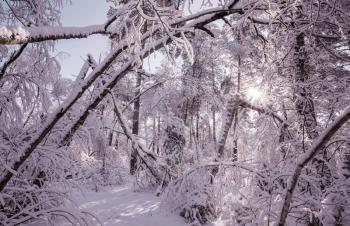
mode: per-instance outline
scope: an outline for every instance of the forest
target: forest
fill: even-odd
[[[1,0],[0,5],[0,225],[62,225],[199,226],[290,226],[345,226],[350,224],[350,0],[98,0],[103,4],[108,4],[104,23],[97,23],[86,26],[65,26],[61,24],[63,8],[74,4],[75,0]],[[85,56],[79,73],[73,76],[63,74],[59,55],[55,53],[56,45],[72,39],[89,41],[92,36],[106,37],[108,50],[99,60],[89,53]]]

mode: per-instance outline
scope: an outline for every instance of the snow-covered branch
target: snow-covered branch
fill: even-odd
[[[280,123],[285,124],[287,124],[281,117],[276,114],[258,106],[256,106],[241,98],[239,101],[239,106],[243,108],[247,108],[258,112],[259,113],[263,114],[270,115]]]
[[[111,23],[115,21],[116,19],[123,12],[120,12],[108,19],[106,23],[99,25],[92,25],[84,27],[20,27],[22,26],[14,27],[0,26],[0,44],[18,44],[38,42],[53,40],[71,39],[82,38],[86,38],[91,35],[96,34],[110,35],[111,33],[108,29]],[[199,18],[204,18],[199,24],[197,21],[195,28],[201,29],[204,25],[228,15],[235,13],[242,15],[245,11],[241,8],[223,7],[216,7],[216,8],[205,10],[195,14],[181,18],[169,20],[164,21],[171,26],[175,26],[182,23],[198,19]],[[153,30],[157,31],[159,28]],[[231,2],[237,2],[236,0]]]
[[[0,26],[0,44],[20,44],[27,43],[40,42],[50,40],[70,39],[81,38],[85,38],[91,35],[96,34],[109,34],[109,32],[105,29],[105,25],[90,25],[92,26],[80,27],[12,27]]]
[[[292,201],[293,193],[298,182],[298,180],[304,167],[315,157],[322,148],[339,129],[350,119],[350,107],[349,105],[339,117],[316,139],[313,143],[309,150],[298,160],[297,165],[291,177],[288,182],[286,193],[284,198],[279,216],[278,223],[279,226],[284,226],[287,216],[289,212],[289,208]]]
[[[72,107],[83,94],[93,83],[98,77],[108,69],[116,57],[123,53],[125,49],[129,48],[131,44],[126,40],[118,45],[116,49],[112,51],[100,65],[96,67],[86,79],[71,94],[69,98],[63,103],[59,109],[57,109],[36,134],[32,136],[29,142],[22,146],[21,150],[19,152],[19,158],[12,163],[12,169],[16,171],[27,159],[32,153],[36,149],[57,123]],[[94,109],[107,94],[128,71],[132,69],[135,62],[136,62],[135,58],[126,63],[122,68],[105,86],[98,97],[87,107],[87,111],[84,111],[81,117],[74,124],[69,133],[71,133],[84,123],[89,113],[88,111]],[[172,25],[176,25],[186,21],[192,20],[191,22],[184,26],[186,31],[196,28],[198,24],[204,25],[212,22],[230,14],[237,13],[237,9],[228,9],[219,7],[219,8],[213,10],[214,13],[208,15],[208,12],[202,13],[198,13],[196,17],[191,16],[178,19],[171,23]],[[171,42],[173,38],[178,37],[184,34],[184,32],[178,29],[172,33],[172,37],[167,37],[161,38],[155,42],[141,53],[140,57],[146,57],[166,44]],[[8,182],[12,178],[13,173],[7,170],[0,179],[0,192],[5,188]],[[157,29],[151,30],[153,31],[148,32],[142,36],[142,41],[144,41],[157,31]],[[104,26],[94,26],[87,30],[91,32],[104,30]],[[77,34],[77,31],[73,31],[74,34]],[[222,11],[226,11],[223,15]]]

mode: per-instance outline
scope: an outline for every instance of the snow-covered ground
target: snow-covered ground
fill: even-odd
[[[82,189],[76,189],[71,193],[70,198],[82,212],[86,212],[98,218],[98,220],[90,219],[90,224],[98,226],[102,224],[104,226],[189,226],[182,217],[174,213],[170,213],[167,209],[161,206],[161,198],[157,197],[154,192],[148,191],[135,191],[133,184],[129,180],[126,184],[117,186],[105,187],[100,187],[98,192],[92,190]],[[228,224],[225,220],[220,217],[213,222],[205,224],[207,226],[232,226],[232,224]],[[54,220],[54,226],[72,226],[72,223],[68,222],[61,217],[59,217]],[[48,224],[41,221],[36,221],[29,224],[25,226],[47,226]]]
[[[146,192],[135,192],[131,183],[117,187],[105,188],[100,192],[89,191],[74,193],[73,200],[78,204],[80,209],[88,211],[97,216],[102,223],[107,226],[182,226],[186,225],[183,219],[179,216],[169,213],[168,213],[160,208],[160,198],[156,197],[154,193]]]
[[[170,226],[174,226],[185,225],[184,221],[181,217],[159,210],[160,200],[153,193],[143,192],[134,192],[131,185],[125,185],[125,186],[109,189],[107,191],[99,192],[90,192],[85,194],[80,200],[81,204],[80,207],[93,213],[98,216],[101,221],[106,225],[117,226],[117,225],[140,226],[161,226],[165,225]]]
[[[138,192],[134,190],[132,183],[128,183],[125,185],[101,188],[98,192],[90,190],[72,192],[71,199],[78,206],[81,211],[86,211],[96,216],[103,226],[183,226],[187,225],[182,217],[168,212],[160,207],[160,198],[153,193],[144,191]],[[73,224],[58,218],[54,222],[54,226],[70,226]],[[44,226],[48,224],[42,222],[36,222],[28,224],[26,226]],[[101,224],[97,221],[94,221],[96,226]]]

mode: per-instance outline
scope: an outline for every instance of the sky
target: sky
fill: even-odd
[[[86,58],[87,54],[91,54],[97,62],[103,59],[109,51],[109,41],[107,37],[100,35],[92,35],[87,38],[63,40],[57,41],[54,54],[59,56],[58,58],[61,64],[61,73],[63,77],[74,79],[78,74]],[[105,0],[71,0],[73,4],[65,4],[62,10],[61,19],[62,26],[84,26],[102,24],[106,21],[107,17],[106,15],[109,5]],[[165,56],[161,54],[150,55],[152,56],[145,60],[144,69],[153,73],[156,72]],[[196,8],[200,9],[197,1],[191,11],[196,11]]]
[[[91,54],[97,62],[102,57],[106,55],[106,53],[109,49],[108,38],[101,35],[93,35],[84,39],[79,39],[61,40],[56,43],[55,54],[59,54],[59,59],[61,63],[61,73],[63,77],[73,79],[79,72],[83,64],[87,54]],[[105,0],[72,0],[72,4],[66,4],[63,9],[61,18],[62,26],[84,26],[98,24],[103,24],[106,20],[106,13],[109,7]]]
[[[87,38],[77,39],[61,40],[56,43],[55,54],[59,54],[58,58],[61,64],[61,73],[63,77],[74,79],[78,74],[86,58],[87,54],[91,54],[95,59],[98,62],[105,57],[109,50],[109,41],[107,37],[100,35],[92,35]],[[62,26],[85,26],[99,24],[103,24],[107,19],[106,15],[109,5],[105,0],[72,0],[72,4],[66,4],[62,11],[61,20]],[[155,73],[156,68],[160,66],[162,57],[159,57],[159,53],[157,57],[152,56],[150,59],[145,61],[145,69]]]

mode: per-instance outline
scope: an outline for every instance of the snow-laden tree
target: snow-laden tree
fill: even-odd
[[[288,225],[302,224],[325,225],[348,225],[349,189],[349,115],[349,70],[347,65],[349,58],[349,3],[345,0],[303,1],[259,1],[237,0],[171,1],[142,0],[113,1],[104,24],[81,27],[61,27],[59,20],[63,1],[4,1],[0,6],[0,61],[0,143],[1,170],[0,181],[0,220],[6,224],[19,224],[39,218],[53,221],[52,216],[61,215],[74,224],[88,225],[89,215],[70,210],[63,185],[72,182],[94,187],[97,192],[100,186],[121,183],[124,168],[136,175],[138,184],[158,186],[157,195],[163,195],[165,204],[190,222],[202,224],[219,217],[229,224]],[[86,38],[95,34],[106,35],[111,41],[110,52],[99,62],[88,56],[75,82],[61,78],[59,62],[51,55],[55,42],[73,38]],[[155,74],[147,71],[146,64],[155,52],[164,62]]]

